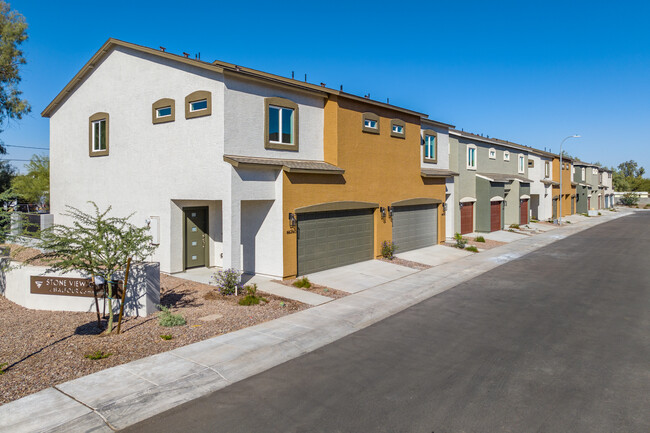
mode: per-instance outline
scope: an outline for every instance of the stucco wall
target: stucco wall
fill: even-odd
[[[178,270],[172,268],[171,236],[183,228],[171,226],[172,200],[222,200],[229,183],[224,168],[229,167],[223,160],[223,80],[221,75],[120,47],[112,51],[52,115],[50,121],[51,207],[55,223],[70,223],[62,214],[68,205],[88,210],[87,200],[95,201],[103,210],[111,204],[114,215],[125,216],[133,213],[132,223],[143,226],[146,218],[160,216],[160,246],[151,259],[160,262],[162,271]],[[89,157],[89,116],[98,112],[109,112],[109,156]],[[212,116],[185,119],[184,96],[198,90],[212,91]],[[175,99],[175,122],[152,124],[152,103],[162,98]]]
[[[545,163],[548,162],[551,164],[553,159],[529,153],[528,158],[533,161],[534,167],[532,168],[528,167],[528,178],[533,181],[530,185],[530,197],[537,196],[538,200],[537,216],[539,220],[546,220],[552,217],[552,186],[543,184],[542,180],[547,179],[545,176]],[[552,174],[552,168],[549,172],[549,176],[548,180],[551,180]]]

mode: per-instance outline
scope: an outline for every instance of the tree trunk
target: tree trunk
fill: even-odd
[[[108,319],[106,333],[109,334],[111,333],[113,326],[113,318],[112,297],[113,295],[112,284],[111,280],[107,280],[108,290],[108,299],[109,317]]]

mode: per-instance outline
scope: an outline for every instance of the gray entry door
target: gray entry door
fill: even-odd
[[[298,275],[302,276],[315,272],[358,262],[373,259],[374,232],[373,215],[373,209],[362,209],[358,210],[333,211],[298,214]]]
[[[403,252],[437,244],[437,205],[432,204],[430,205],[402,206],[393,208],[393,241],[397,248],[397,252]]]
[[[198,208],[184,208],[185,218],[184,248],[185,254],[185,269],[190,268],[206,266],[208,262],[208,207],[200,207]]]

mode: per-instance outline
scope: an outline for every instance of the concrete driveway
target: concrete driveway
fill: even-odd
[[[424,264],[431,266],[435,266],[455,260],[473,254],[473,253],[466,251],[441,245],[436,245],[427,247],[396,254],[396,257],[406,260]]]
[[[314,283],[350,293],[354,293],[392,281],[413,273],[418,272],[418,270],[378,260],[370,260],[333,269],[322,271],[308,275],[309,280]]]

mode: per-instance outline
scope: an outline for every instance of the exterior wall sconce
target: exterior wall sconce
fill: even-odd
[[[448,207],[447,203],[444,203],[443,206],[443,211],[444,211],[446,212],[448,208]]]
[[[378,208],[380,209],[381,218],[385,218],[386,216],[386,208],[382,207]]]
[[[388,206],[387,208],[388,210],[388,214],[391,219],[393,216],[393,210],[394,210],[392,206]]]
[[[289,213],[288,219],[289,218],[290,227],[292,228],[296,227],[297,223],[296,216],[294,213]]]

